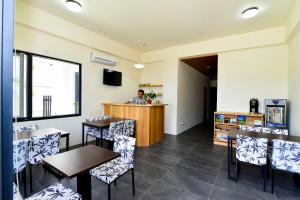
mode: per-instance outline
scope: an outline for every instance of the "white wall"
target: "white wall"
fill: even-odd
[[[145,69],[144,67],[141,71],[141,83],[161,84],[162,84],[164,80],[163,77],[163,62],[161,61],[158,62],[145,64]]]
[[[260,48],[265,47],[280,46],[285,43],[286,36],[285,31],[285,27],[276,27],[269,29],[263,30],[225,37],[206,41],[202,41],[194,43],[148,52],[142,54],[142,63],[149,63],[162,61],[163,65],[164,93],[164,103],[168,104],[166,111],[166,132],[172,134],[176,134],[180,131],[177,131],[178,126],[177,113],[179,104],[177,100],[180,96],[177,91],[178,83],[178,61],[180,58],[201,56],[206,55],[226,53],[232,52],[232,55],[243,55],[243,51],[248,49],[245,54],[250,53],[250,57],[255,57],[254,61],[252,62],[254,67],[257,65],[261,67],[260,74],[260,82],[262,82],[261,78],[265,76],[268,77],[270,76],[265,69],[270,69],[271,62],[270,57],[275,61],[279,61],[281,68],[276,64],[275,68],[280,68],[281,72],[286,67],[286,71],[282,73],[287,75],[287,47],[281,47],[277,50],[272,51],[276,53],[273,59],[272,52],[267,55],[268,50],[264,51],[259,50]],[[225,110],[236,109],[246,109],[245,105],[248,106],[249,99],[245,102],[239,102],[235,105],[224,102],[227,104],[221,108]],[[267,91],[267,96],[281,96],[282,98],[287,97],[287,89],[282,91],[281,87],[287,87],[287,78],[285,84],[282,80],[284,86],[280,86],[280,92],[275,91],[275,92]],[[245,71],[239,71],[240,74],[235,73],[236,76],[248,77],[249,73]],[[264,84],[260,85],[260,91],[269,90],[271,87]],[[261,53],[268,56],[265,66],[264,64],[264,58],[259,54]],[[229,80],[231,84],[239,84],[236,79]],[[252,86],[250,91],[255,91],[257,84]],[[219,75],[220,80],[225,78],[223,74]],[[221,99],[223,95],[222,92],[219,88],[217,93],[221,93]],[[278,52],[282,52],[278,59],[276,57]],[[256,60],[256,54],[259,59],[260,60]],[[222,61],[218,64],[222,66]],[[222,84],[219,81],[218,86]],[[270,72],[276,74],[278,72]],[[238,95],[238,92],[233,95]],[[226,87],[224,91],[228,90]],[[224,99],[227,99],[225,95]],[[272,91],[274,90],[272,86]]]
[[[209,78],[193,68],[181,61],[179,61],[178,74],[178,97],[177,104],[178,102],[177,113],[177,134],[178,134],[202,122],[203,122],[204,106],[204,87],[209,87],[210,83]]]
[[[230,111],[249,112],[249,102],[250,98],[258,98],[260,102],[259,108],[259,112],[262,112],[264,107],[263,100],[269,98],[287,98],[288,90],[288,75],[287,71],[288,61],[288,54],[287,45],[278,45],[274,46],[266,47],[229,52],[220,53],[218,59],[218,91],[217,110],[224,111]]]
[[[53,127],[71,131],[72,136],[70,140],[71,145],[77,144],[81,142],[81,124],[89,113],[96,114],[101,112],[102,107],[101,103],[106,102],[115,102],[117,103],[124,102],[136,94],[140,80],[140,71],[133,67],[133,62],[122,58],[118,58],[118,63],[115,70],[120,71],[123,73],[122,87],[118,87],[106,86],[102,84],[102,76],[103,66],[90,62],[90,54],[93,49],[90,48],[60,37],[55,36],[20,24],[15,25],[15,48],[17,49],[36,53],[53,57],[77,62],[82,64],[82,117],[76,117],[58,119],[43,120],[32,122],[26,122],[25,124],[37,123],[41,127]]]
[[[24,1],[19,0],[14,2],[16,2],[15,17],[15,21],[20,24],[28,26],[34,29],[41,30],[48,33],[74,42],[92,48],[107,52],[133,61],[138,61],[140,57],[140,53],[137,51],[115,41],[109,39],[101,35],[76,25],[43,10],[39,9],[24,2]]]
[[[300,136],[300,126],[299,122],[300,116],[300,92],[299,88],[300,82],[299,76],[300,72],[300,66],[299,68],[300,59],[299,55],[300,49],[300,1],[296,1],[292,11],[291,11],[288,22],[286,27],[287,31],[287,37],[289,48],[289,67],[288,71],[289,79],[288,87],[289,105],[289,124],[290,134]]]
[[[168,104],[165,108],[165,133],[170,134],[176,134],[177,130],[176,129],[177,119],[177,113],[174,114],[174,110],[177,111],[177,73],[178,61],[176,58],[175,60],[171,59],[167,59],[165,62],[160,60],[152,63],[146,63],[146,67],[141,70],[141,83],[152,83],[163,84],[163,96],[161,99],[163,103]]]
[[[289,118],[290,122],[289,122],[291,134],[300,136],[300,125],[299,121],[300,117],[300,77],[299,79],[300,71],[300,65],[299,67],[300,59],[299,53],[300,51],[300,31],[298,31],[298,32],[295,36],[289,43],[289,101],[290,113]]]

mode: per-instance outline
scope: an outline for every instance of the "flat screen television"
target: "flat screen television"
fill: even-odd
[[[103,72],[103,84],[107,85],[116,86],[121,86],[122,84],[122,74],[121,72],[115,71],[108,69],[104,69]]]

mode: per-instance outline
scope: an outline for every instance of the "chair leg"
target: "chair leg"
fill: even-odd
[[[267,173],[267,169],[268,165],[266,165],[262,167],[264,174],[263,176],[264,180],[264,186],[263,189],[265,193],[266,190],[266,183]]]
[[[134,173],[134,168],[132,168],[132,190],[134,196],[135,194],[135,186]]]
[[[238,164],[239,166],[239,163],[237,159],[236,158],[235,165],[236,165],[235,168],[236,166],[235,173],[235,181],[237,184],[238,178],[239,168]]]
[[[267,163],[267,167],[266,165],[267,170],[266,174],[267,172],[267,180],[269,180],[269,172],[270,162],[268,158]]]
[[[271,192],[274,193],[274,170],[275,169],[271,168]]]
[[[27,179],[26,174],[26,168],[25,168],[22,173],[23,178],[22,176],[23,180],[23,186],[24,188],[23,187],[24,191],[24,196],[27,197],[27,184],[26,177]]]
[[[111,195],[110,184],[108,184],[108,200],[112,199],[111,198]]]
[[[30,193],[34,192],[33,191],[32,180],[32,166],[33,165],[29,164],[29,171],[30,185]]]
[[[85,145],[89,144],[88,143],[88,134],[86,134],[86,140]]]

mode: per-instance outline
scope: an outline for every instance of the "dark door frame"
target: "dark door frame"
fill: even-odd
[[[0,23],[1,27],[0,38],[0,43],[1,47],[0,52],[0,113],[1,111],[0,118],[0,199],[11,200],[13,191],[12,183],[13,179],[13,166],[12,137],[12,100],[13,80],[12,76],[13,72],[13,44],[14,30],[13,32],[14,24],[14,0],[0,0]]]

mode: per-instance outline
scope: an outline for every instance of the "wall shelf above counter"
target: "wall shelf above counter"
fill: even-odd
[[[156,88],[163,87],[163,85],[161,84],[139,84],[139,87],[142,88]]]

